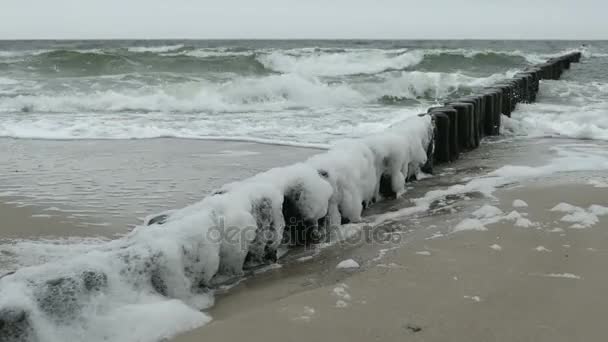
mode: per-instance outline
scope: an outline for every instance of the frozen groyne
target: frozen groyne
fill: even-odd
[[[571,63],[580,60],[580,53],[571,53],[529,68],[476,94],[448,102],[419,116],[397,123],[381,134],[341,142],[326,152],[294,165],[272,169],[247,179],[225,185],[201,201],[188,207],[155,216],[124,238],[91,247],[90,251],[69,260],[22,269],[0,278],[0,341],[30,341],[99,340],[120,340],[103,326],[125,312],[150,316],[154,308],[180,318],[186,328],[204,323],[207,319],[200,311],[212,304],[211,289],[216,285],[239,277],[247,267],[276,261],[281,248],[323,242],[332,228],[343,223],[360,221],[363,210],[377,201],[404,195],[406,182],[415,178],[422,172],[431,173],[434,164],[454,161],[462,153],[477,147],[484,136],[499,134],[501,114],[509,116],[520,102],[534,102],[541,79],[557,79]]]

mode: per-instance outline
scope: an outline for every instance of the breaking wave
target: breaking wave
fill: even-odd
[[[246,42],[239,46],[198,46],[191,42],[156,44],[131,42],[112,45],[94,44],[65,43],[54,49],[33,49],[31,45],[23,45],[21,50],[0,51],[0,116],[0,137],[52,139],[118,139],[172,137],[200,139],[234,137],[238,139],[284,143],[323,145],[336,138],[357,136],[369,130],[383,129],[392,119],[462,95],[511,75],[528,64],[544,59],[544,55],[516,50],[417,48],[383,45],[349,45],[345,47],[298,47]]]
[[[608,140],[608,84],[601,82],[581,82],[561,80],[562,81],[545,81],[541,91],[538,103],[521,105],[518,110],[513,113],[511,118],[503,118],[506,122],[506,133],[538,137],[539,136],[563,137],[578,139],[587,139]]]
[[[178,44],[162,46],[137,46],[121,48],[34,50],[1,51],[0,56],[0,63],[15,63],[22,68],[33,70],[40,73],[55,73],[65,76],[99,75],[149,71],[180,72],[227,72],[249,74],[253,73],[260,74],[276,72],[285,73],[297,73],[315,76],[337,76],[379,73],[392,70],[403,70],[414,67],[422,63],[425,69],[440,71],[452,65],[452,70],[473,65],[509,67],[516,67],[546,59],[546,55],[509,51],[451,49],[344,49],[303,48],[288,50],[277,49],[217,48],[196,48]]]
[[[365,104],[374,104],[386,97],[393,97],[408,100],[425,100],[432,101],[447,97],[454,93],[463,93],[507,77],[517,71],[513,70],[506,73],[494,74],[488,77],[477,78],[457,73],[446,73],[411,71],[389,72],[355,83],[340,82],[328,83],[320,80],[295,74],[281,74],[258,77],[241,78],[219,82],[202,80],[157,86],[124,87],[124,90],[77,91],[72,93],[58,94],[35,94],[7,96],[0,102],[0,113],[28,112],[61,113],[106,112],[129,112],[142,113],[155,112],[176,113],[229,112],[271,110],[308,107],[357,106]],[[3,83],[13,85],[18,81],[2,78]],[[128,82],[133,81],[130,76],[121,77]]]
[[[241,78],[218,83],[204,80],[163,86],[126,87],[122,90],[105,90],[58,94],[6,95],[0,102],[0,115],[4,116],[0,124],[0,136],[15,138],[59,139],[122,139],[170,137],[198,139],[221,139],[232,137],[241,140],[319,145],[328,143],[337,137],[352,137],[383,129],[396,118],[423,112],[431,104],[446,98],[462,95],[506,77],[516,71],[479,78],[459,74],[410,71],[387,72],[360,83],[325,83],[316,78],[309,78],[296,74],[271,75],[264,77]]]

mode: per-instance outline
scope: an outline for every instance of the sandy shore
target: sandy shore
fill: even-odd
[[[335,283],[276,299],[256,307],[248,306],[244,293],[237,294],[246,303],[230,315],[220,315],[208,326],[175,339],[179,341],[303,341],[316,340],[349,341],[578,341],[604,340],[603,318],[608,302],[604,293],[608,285],[608,279],[602,271],[608,251],[607,217],[589,229],[569,229],[570,224],[559,220],[564,214],[548,210],[562,201],[585,208],[591,204],[608,205],[607,190],[582,184],[554,184],[546,183],[501,190],[497,193],[498,201],[491,203],[509,213],[514,199],[524,199],[530,207],[516,209],[537,226],[528,228],[514,227],[513,221],[488,225],[489,231],[455,233],[442,238],[418,240],[389,252],[380,260],[368,262],[356,273]],[[442,217],[429,217],[419,222],[421,226],[439,224]]]
[[[585,209],[592,204],[608,206],[608,189],[589,185],[589,179],[607,179],[605,174],[579,172],[553,176],[526,183],[514,184],[496,191],[496,200],[470,194],[446,201],[450,210],[440,209],[426,214],[403,218],[387,224],[402,239],[400,244],[339,244],[323,250],[292,251],[277,269],[251,277],[225,292],[217,294],[216,305],[208,311],[214,319],[209,325],[174,338],[176,342],[202,341],[271,340],[299,341],[318,340],[347,341],[554,341],[603,340],[601,320],[606,306],[604,293],[608,280],[601,271],[608,249],[607,216],[599,216],[599,222],[586,229],[571,229],[571,223],[559,221],[565,213],[548,211],[562,201]],[[80,236],[110,236],[125,232],[147,214],[194,203],[210,190],[232,180],[243,178],[272,167],[300,161],[319,150],[235,142],[200,142],[161,139],[149,141],[105,141],[84,146],[70,142],[53,142],[54,149],[34,141],[5,141],[13,146],[8,155],[16,172],[0,177],[5,195],[0,202],[0,243],[10,243],[11,239]],[[426,192],[463,183],[463,177],[476,177],[508,163],[539,166],[553,157],[552,147],[560,143],[581,144],[585,142],[550,140],[488,142],[456,163],[437,169],[439,176],[411,184],[407,195],[398,200],[379,203],[365,214],[369,216],[410,206],[409,199],[423,196]],[[487,225],[488,231],[448,233],[459,223],[485,204],[492,204],[506,213],[516,210],[533,224],[527,228],[514,226],[514,221],[503,221]],[[354,271],[336,270],[336,264],[349,257],[357,260],[362,267]],[[515,199],[523,199],[530,206],[512,208]]]
[[[608,305],[604,295],[608,280],[601,271],[608,251],[608,216],[598,216],[599,222],[585,229],[570,229],[572,223],[560,221],[566,213],[549,210],[561,202],[585,208],[593,204],[608,206],[608,189],[589,185],[589,179],[606,179],[607,175],[593,172],[577,172],[560,174],[502,188],[495,192],[496,199],[470,195],[454,199],[449,206],[454,210],[437,210],[434,214],[405,218],[391,224],[399,227],[403,243],[385,246],[360,245],[352,246],[335,246],[304,262],[287,262],[282,268],[245,281],[217,299],[216,305],[208,312],[215,318],[209,325],[176,337],[174,342],[219,341],[307,341],[311,340],[356,341],[565,341],[603,340],[602,313]],[[517,141],[487,145],[439,171],[443,176],[418,182],[407,197],[419,197],[427,191],[461,183],[462,176],[482,174],[508,163],[538,166],[550,159],[556,144],[574,142],[557,140]],[[513,219],[485,225],[488,230],[451,233],[455,226],[485,204],[495,206],[507,214],[514,210],[531,223],[530,227],[516,226]],[[408,205],[407,199],[378,204],[368,214],[399,209]],[[338,262],[353,257],[362,267],[354,272],[335,269]],[[528,207],[512,207],[516,199],[527,201]]]

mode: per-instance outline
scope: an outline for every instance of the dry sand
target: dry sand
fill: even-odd
[[[563,214],[547,210],[562,201],[584,207],[594,203],[608,206],[607,190],[586,185],[563,184],[528,185],[520,188],[499,190],[497,205],[506,212],[511,212],[513,199],[524,199],[530,206],[516,209],[521,213],[528,213],[528,219],[540,225],[533,228],[514,227],[512,221],[488,225],[489,231],[454,233],[442,238],[415,241],[390,252],[381,260],[365,264],[363,269],[336,283],[279,298],[258,306],[247,305],[252,301],[245,292],[237,293],[242,305],[229,314],[222,312],[210,325],[173,339],[177,342],[206,341],[498,341],[605,341],[603,323],[608,304],[605,291],[608,287],[608,278],[604,271],[608,248],[608,220],[606,215],[596,226],[580,230],[568,228],[570,224],[559,221]],[[424,225],[441,223],[441,218],[433,217],[419,222]],[[565,232],[548,232],[559,227]],[[473,209],[483,203],[474,203]],[[269,284],[269,292],[275,285]]]

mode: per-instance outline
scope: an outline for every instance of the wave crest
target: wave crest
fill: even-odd
[[[495,74],[485,78],[476,78],[457,73],[448,73],[409,71],[387,73],[355,83],[336,82],[332,83],[323,82],[317,78],[306,77],[296,74],[278,74],[261,77],[238,78],[220,82],[201,80],[165,85],[127,87],[123,90],[95,90],[63,94],[35,94],[6,97],[0,103],[0,113],[36,112],[57,113],[107,112],[131,112],[138,113],[161,112],[197,113],[206,112],[231,112],[343,106],[358,106],[375,103],[385,96],[399,97],[412,100],[432,101],[450,96],[453,92],[465,92],[477,87],[485,86],[497,80],[507,77],[515,71],[504,74]],[[130,76],[125,76],[126,82],[133,82]]]
[[[198,73],[215,72],[240,74],[295,73],[308,76],[333,77],[376,74],[388,71],[403,70],[412,70],[416,67],[431,71],[455,71],[461,69],[482,67],[514,67],[544,61],[549,55],[522,52],[518,50],[506,51],[463,49],[426,49],[314,48],[281,49],[273,48],[217,47],[196,47],[182,44],[172,45],[120,47],[114,48],[37,50],[9,51],[0,53],[0,63],[18,63],[21,67],[38,72],[52,72],[57,74],[70,76],[115,74],[119,73],[156,71],[165,72],[189,72]]]

